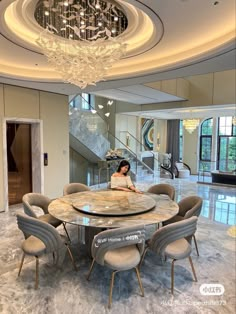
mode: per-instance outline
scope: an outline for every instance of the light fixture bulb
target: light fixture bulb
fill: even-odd
[[[104,116],[109,117],[110,116],[110,112],[108,112],[104,114],[106,115]]]
[[[96,114],[97,111],[95,109],[91,109],[92,114]]]
[[[103,109],[105,107],[102,105],[98,105],[99,110],[100,109]]]

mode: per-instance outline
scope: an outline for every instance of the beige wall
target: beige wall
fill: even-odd
[[[4,188],[3,184],[4,180],[3,141],[3,136],[2,132],[3,128],[3,118],[14,119],[20,118],[34,119],[38,119],[42,120],[43,148],[43,152],[48,152],[48,166],[43,168],[44,170],[44,183],[44,194],[45,194],[52,198],[62,195],[63,186],[69,182],[69,143],[68,120],[68,97],[66,96],[24,88],[1,84],[0,85],[0,119],[1,123],[0,132],[0,211],[4,209]]]
[[[195,129],[192,134],[190,134],[185,130],[184,129],[183,136],[183,161],[190,166],[192,174],[197,174],[198,170],[198,147],[199,145],[198,140],[199,128]]]
[[[67,97],[51,93],[44,92],[40,92],[40,118],[43,122],[43,142],[44,152],[48,153],[48,165],[44,169],[44,186],[45,194],[54,197],[61,196],[63,192],[63,188],[66,183],[69,183],[69,131],[68,112]]]
[[[190,82],[190,87],[189,100],[185,104],[186,107],[191,106],[200,106],[211,105],[236,104],[236,81],[235,83],[236,77],[236,71],[234,70],[225,71],[212,73],[201,75],[193,76],[185,78]]]

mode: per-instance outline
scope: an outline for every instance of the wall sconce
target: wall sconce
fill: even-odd
[[[127,133],[126,138],[126,146],[129,147],[130,143],[130,137]]]
[[[157,133],[157,145],[156,148],[158,152],[160,148],[160,133]]]

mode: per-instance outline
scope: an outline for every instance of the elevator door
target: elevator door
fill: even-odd
[[[8,199],[9,205],[18,204],[22,202],[22,197],[24,194],[32,191],[32,169],[31,142],[31,125],[23,123],[11,123],[10,121],[7,125],[7,151],[8,173]]]

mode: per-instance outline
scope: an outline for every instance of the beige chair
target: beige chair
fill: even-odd
[[[94,238],[91,249],[91,252],[93,259],[87,278],[89,280],[95,261],[99,264],[107,267],[113,270],[111,279],[110,288],[108,307],[111,308],[113,287],[115,275],[117,272],[126,270],[135,269],[141,291],[144,297],[144,293],[140,277],[139,271],[137,267],[140,262],[144,250],[145,238],[145,229],[143,225],[139,225],[130,227],[120,228],[103,231],[96,235]]]
[[[189,178],[191,174],[191,169],[186,163],[182,162],[175,162],[175,172],[176,172],[175,174],[176,178]]]
[[[191,239],[196,230],[197,221],[198,217],[191,217],[191,218],[165,226],[156,231],[148,243],[148,247],[146,248],[141,261],[140,266],[148,249],[154,252],[161,258],[162,262],[166,261],[167,257],[172,259],[171,274],[171,292],[173,295],[174,289],[174,265],[175,261],[189,257],[188,258],[191,266],[195,281],[197,281],[196,275],[192,260],[190,255],[191,253]]]
[[[90,191],[90,189],[87,185],[80,183],[70,183],[66,185],[65,185],[63,189],[63,195],[67,195],[79,192]]]
[[[48,209],[48,207],[51,201],[48,197],[39,193],[28,193],[23,196],[22,201],[25,214],[26,214],[31,217],[36,218],[40,220],[48,223],[56,228],[57,227],[62,224],[62,221],[61,221],[49,214]],[[69,240],[70,240],[67,230],[64,224],[63,225],[64,229]]]
[[[70,184],[66,184],[63,189],[63,195],[69,195],[74,193],[90,191],[90,189],[87,185],[80,183],[68,183]],[[84,241],[85,235],[85,227],[83,226],[78,226],[78,239],[83,243],[85,243],[85,239]],[[63,224],[64,228],[66,228],[66,224],[64,221]]]
[[[61,266],[64,259],[66,248],[76,271],[76,266],[71,252],[68,246],[67,242],[63,241],[63,239],[55,228],[51,225],[44,221],[29,216],[24,214],[17,214],[17,221],[19,229],[24,233],[25,239],[22,244],[23,253],[18,275],[19,277],[21,272],[24,261],[25,255],[35,256],[36,260],[36,266],[35,289],[39,288],[38,287],[39,279],[39,257],[44,254],[53,253],[53,258],[54,264]]]
[[[168,195],[171,200],[174,200],[175,198],[175,188],[172,186],[168,184],[158,184],[151,186],[147,191],[148,193],[159,194],[163,194]]]
[[[179,213],[168,221],[164,222],[164,226],[165,225],[179,221],[189,218],[193,216],[199,216],[201,212],[202,206],[203,201],[201,197],[197,196],[190,196],[183,199],[178,203],[179,209]],[[198,257],[199,256],[199,252],[195,235],[194,233],[193,237],[197,253]]]

